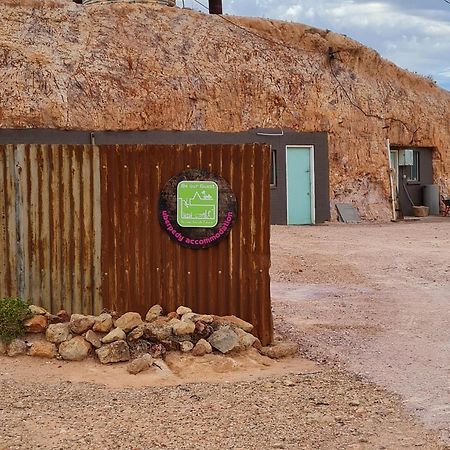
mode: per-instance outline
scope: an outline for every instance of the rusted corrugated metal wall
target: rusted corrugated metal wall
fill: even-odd
[[[133,310],[145,314],[151,304],[159,303],[170,312],[182,303],[196,311],[220,315],[235,314],[253,323],[261,340],[266,343],[272,339],[272,322],[269,273],[270,261],[270,148],[261,144],[244,145],[140,146],[105,146],[100,148],[102,177],[102,268],[104,272],[103,295],[104,304],[119,311]],[[168,180],[188,168],[199,168],[214,172],[227,180],[236,194],[238,205],[238,218],[228,238],[211,248],[202,250],[185,249],[177,244],[161,229],[158,218],[158,195]]]
[[[253,323],[261,340],[266,344],[272,337],[269,270],[270,264],[270,192],[269,188],[270,148],[260,144],[247,145],[157,146],[62,146],[29,145],[0,146],[0,296],[18,296],[42,305],[55,313],[60,307],[75,313],[96,314],[104,307],[123,312],[132,310],[145,314],[151,305],[158,303],[169,311],[184,303],[199,312],[222,315],[235,314]],[[158,216],[159,194],[168,180],[188,168],[199,168],[214,172],[228,181],[236,195],[238,203],[238,219],[229,236],[214,247],[203,250],[186,249],[173,242],[160,226]]]
[[[44,145],[0,145],[0,297],[13,296],[28,299],[54,312],[62,308],[68,311],[90,314],[100,311],[102,307],[100,295],[101,278],[100,265],[101,224],[100,204],[99,151],[96,147]]]

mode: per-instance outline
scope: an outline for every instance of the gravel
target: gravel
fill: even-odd
[[[209,382],[131,387],[101,384],[117,369],[62,362],[29,362],[31,358],[10,358],[0,355],[0,450],[21,449],[118,449],[141,450],[161,449],[333,449],[449,449],[438,434],[411,416],[402,403],[414,393],[422,397],[416,402],[427,418],[429,410],[444,411],[448,364],[439,350],[429,351],[427,338],[438,344],[444,341],[449,328],[434,326],[446,320],[445,304],[441,302],[441,293],[448,288],[449,222],[435,224],[371,225],[357,227],[333,226],[299,228],[273,227],[272,239],[275,323],[277,332],[299,343],[303,354],[317,361],[308,372],[284,373],[279,362],[280,372],[265,376],[255,372],[254,379],[237,380],[224,373],[212,371]],[[70,365],[82,374],[71,381],[59,375]],[[414,301],[405,303],[393,290],[397,286],[408,290]],[[426,365],[420,366],[423,352],[427,352]],[[411,325],[413,317],[420,317],[420,323]],[[138,381],[147,372],[132,377]],[[84,382],[98,378],[97,382]]]
[[[397,400],[381,389],[339,371],[327,369],[315,373],[265,378],[254,381],[231,383],[207,383],[160,387],[112,389],[97,384],[62,382],[55,384],[44,384],[37,382],[19,382],[1,374],[0,448],[5,449],[128,449],[132,450],[161,448],[170,449],[288,449],[411,448],[444,449],[435,436],[416,423],[403,412]]]

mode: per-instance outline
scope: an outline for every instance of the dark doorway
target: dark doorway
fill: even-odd
[[[395,175],[395,182],[397,190],[399,207],[400,211],[403,216],[413,216],[413,205],[418,206],[423,205],[423,186],[433,184],[432,153],[432,149],[428,148],[411,148],[407,149],[398,147],[391,147],[391,158]],[[405,155],[404,150],[409,150],[409,154]]]

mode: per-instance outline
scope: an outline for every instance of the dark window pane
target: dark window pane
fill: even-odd
[[[272,187],[276,186],[277,183],[277,179],[276,175],[277,171],[276,154],[276,150],[274,149],[272,149],[271,154],[271,175],[270,184]]]
[[[419,175],[420,173],[420,152],[416,150],[414,150],[413,155],[413,166],[409,166],[407,175],[408,177],[408,181],[419,181],[420,179]]]

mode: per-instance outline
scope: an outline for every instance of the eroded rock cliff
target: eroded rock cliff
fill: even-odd
[[[446,192],[449,186],[450,158],[450,93],[435,86],[433,82],[400,69],[371,50],[344,36],[302,25],[259,19],[229,17],[238,27],[218,17],[153,4],[125,3],[96,4],[83,6],[67,1],[2,1],[0,12],[0,128],[42,127],[70,129],[125,130],[139,129],[239,131],[259,127],[277,127],[308,131],[325,131],[329,133],[330,159],[330,184],[332,203],[354,201],[366,219],[389,219],[389,191],[386,143],[388,137],[394,145],[414,145],[434,148],[435,180]]]

